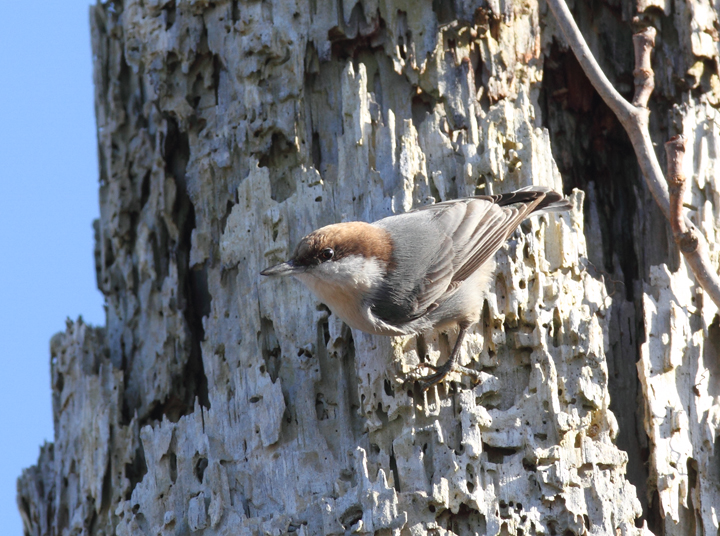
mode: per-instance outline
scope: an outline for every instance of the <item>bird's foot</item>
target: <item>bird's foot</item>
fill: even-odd
[[[423,392],[427,390],[431,387],[441,382],[450,371],[451,370],[440,370],[440,367],[439,367],[425,363],[421,365],[436,371],[435,373],[419,378],[418,381]]]
[[[436,372],[435,373],[419,378],[418,381],[423,391],[425,391],[443,381],[446,376],[453,371],[471,377],[473,380],[473,387],[481,383],[482,379],[481,373],[472,369],[456,364],[450,367],[438,366],[432,365],[428,363],[421,363],[420,366],[428,368]]]

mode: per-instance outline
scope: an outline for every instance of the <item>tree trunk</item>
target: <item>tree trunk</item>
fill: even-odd
[[[18,501],[27,535],[346,534],[412,535],[437,534],[717,534],[720,497],[720,323],[678,254],[671,233],[642,180],[628,138],[582,74],[544,2],[364,0],[360,2],[132,0],[91,7],[100,166],[101,218],[97,225],[96,261],[99,286],[107,298],[107,326],[99,329],[74,322],[51,342],[55,439],[18,481]],[[529,219],[498,254],[494,291],[462,351],[461,364],[484,371],[484,381],[475,387],[459,375],[423,394],[412,378],[420,362],[444,362],[454,334],[389,339],[349,330],[298,282],[260,279],[259,270],[288,256],[300,237],[317,227],[339,221],[372,220],[431,202],[487,192],[506,192],[533,183],[566,191],[574,205],[572,213]],[[717,10],[705,0],[640,0],[641,19],[659,28],[654,60],[657,87],[651,102],[653,136],[658,146],[680,131],[688,138],[688,213],[706,235],[717,261],[720,137]],[[574,16],[608,76],[625,96],[632,93],[632,1],[574,2]]]

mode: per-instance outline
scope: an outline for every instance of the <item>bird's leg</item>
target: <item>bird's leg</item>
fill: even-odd
[[[470,324],[463,323],[459,325],[459,332],[453,349],[450,356],[444,364],[439,367],[429,366],[435,370],[435,373],[424,377],[418,380],[423,390],[426,390],[442,381],[449,372],[454,369],[459,370],[463,373],[473,376],[479,380],[479,376],[475,371],[462,367],[456,365],[462,343]]]

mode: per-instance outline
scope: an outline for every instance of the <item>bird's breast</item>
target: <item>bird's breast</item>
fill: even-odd
[[[381,284],[386,271],[385,263],[373,258],[369,259],[358,255],[354,255],[334,262],[325,262],[295,277],[303,283],[325,304],[350,327],[369,333],[377,333],[386,334],[376,318],[372,314],[367,300]]]

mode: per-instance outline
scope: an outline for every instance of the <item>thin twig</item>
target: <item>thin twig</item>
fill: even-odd
[[[683,136],[675,136],[665,144],[667,159],[667,179],[669,190],[671,215],[670,222],[673,234],[677,243],[680,244],[682,237],[688,233],[682,213],[682,206],[686,183],[686,178],[682,170],[683,163],[685,152],[685,140]]]
[[[669,189],[671,214],[670,222],[674,238],[683,253],[692,253],[699,248],[699,237],[695,229],[687,227],[682,213],[684,192],[686,187],[686,178],[682,170],[685,151],[685,137],[676,135],[665,144],[667,159],[667,180]]]
[[[699,283],[715,304],[720,308],[720,280],[709,258],[707,243],[689,219],[682,215],[682,198],[675,195],[676,206],[672,208],[668,188],[649,135],[649,112],[646,106],[654,85],[654,74],[651,67],[650,57],[654,41],[654,29],[646,28],[634,37],[636,57],[635,81],[636,91],[633,104],[626,101],[611,84],[594,58],[575,22],[564,0],[547,0],[567,41],[588,78],[608,106],[615,114],[627,132],[636,154],[641,171],[652,194],[664,215],[672,223],[673,215],[684,223],[680,249]]]
[[[636,64],[634,71],[635,96],[632,103],[635,107],[646,108],[651,94],[655,87],[654,78],[654,74],[651,64],[651,54],[655,43],[656,29],[650,26],[633,35],[633,40]]]

